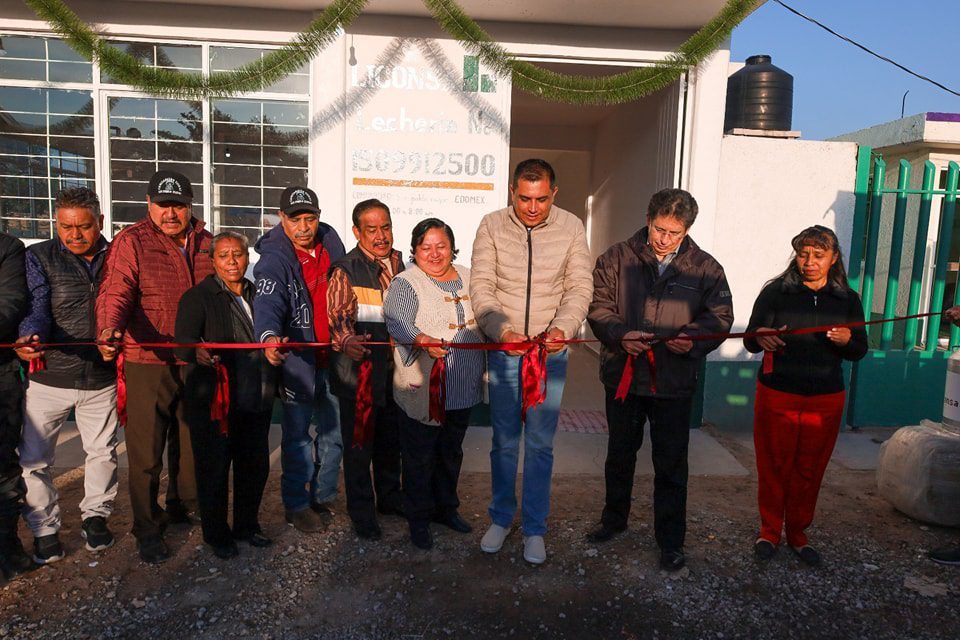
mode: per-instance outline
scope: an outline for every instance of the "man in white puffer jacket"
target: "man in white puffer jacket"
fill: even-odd
[[[473,246],[470,289],[471,302],[479,326],[493,342],[514,343],[543,335],[548,344],[546,401],[527,412],[525,424],[521,421],[521,351],[491,351],[488,359],[490,400],[493,435],[491,454],[492,499],[489,511],[492,524],[480,543],[483,552],[498,553],[511,527],[517,506],[515,487],[521,432],[524,438],[522,509],[523,558],[536,565],[547,559],[543,537],[546,531],[553,458],[553,443],[567,368],[567,351],[562,340],[574,338],[584,321],[593,292],[592,265],[583,224],[574,214],[552,205],[557,191],[554,169],[545,160],[529,159],[516,165],[510,189],[512,206],[486,215],[479,226]]]

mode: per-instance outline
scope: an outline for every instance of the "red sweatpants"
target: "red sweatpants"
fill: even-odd
[[[835,445],[843,412],[845,392],[810,396],[804,396],[777,391],[758,383],[755,401],[754,438],[758,475],[758,499],[761,522],[760,537],[775,544],[779,544],[784,526],[788,545],[802,547],[808,543],[804,530],[812,523],[821,482]]]

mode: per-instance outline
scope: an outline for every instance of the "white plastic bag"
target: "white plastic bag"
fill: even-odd
[[[960,526],[960,430],[925,420],[919,425],[904,427],[895,432],[892,437],[881,445],[877,473],[878,490],[896,509],[915,519],[934,524],[949,526]]]

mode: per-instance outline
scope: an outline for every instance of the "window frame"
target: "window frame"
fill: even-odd
[[[92,62],[91,82],[65,82],[40,80],[0,79],[4,86],[11,87],[74,90],[91,92],[93,103],[95,189],[101,200],[104,219],[104,236],[113,238],[113,226],[110,143],[109,128],[109,97],[163,99],[127,85],[101,81],[101,70],[98,60]],[[203,126],[202,149],[204,183],[202,208],[194,210],[194,215],[206,223],[206,228],[216,233],[219,226],[213,212],[213,129],[211,101],[218,98],[201,99]],[[200,40],[185,38],[111,34],[110,41],[141,42],[163,45],[200,46],[203,75],[209,75],[211,47],[223,47],[273,50],[284,46],[275,42],[240,42],[228,39]],[[312,59],[308,65],[306,94],[261,91],[241,94],[234,99],[245,100],[299,102],[305,103],[309,114],[307,151],[307,180],[310,184],[314,176],[312,119],[314,115],[314,97],[318,89],[315,63]],[[19,29],[3,29],[0,36],[45,38],[63,41],[57,34],[49,31],[30,31]],[[28,245],[43,241],[48,238],[20,238]],[[49,67],[49,47],[44,63]]]

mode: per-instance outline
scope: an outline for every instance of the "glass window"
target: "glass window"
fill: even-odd
[[[48,239],[52,228],[52,200],[60,189],[81,186],[95,187],[95,152],[92,93],[88,91],[70,91],[58,89],[0,87],[0,228],[6,232],[30,239]],[[20,47],[21,53],[29,48]]]
[[[92,79],[92,64],[83,58],[61,40],[39,36],[24,36],[0,34],[6,55],[0,58],[0,78],[7,79],[59,82],[70,82],[89,83]]]
[[[150,66],[167,68],[189,73],[200,73],[202,69],[202,48],[198,45],[181,45],[159,44],[151,42],[119,41],[110,41],[111,45]],[[114,83],[118,82],[102,70],[101,75],[101,81],[105,83]]]
[[[210,46],[210,72],[230,71],[260,59],[272,50],[266,49],[243,47],[230,47]],[[306,95],[309,91],[309,63],[270,86],[262,88],[262,92],[288,93]]]
[[[161,168],[182,172],[192,182],[196,215],[202,217],[204,187],[203,174],[203,142],[202,106],[200,102],[169,99],[135,98],[122,97],[109,99],[110,177],[111,208],[114,233],[129,224],[140,220],[145,214],[145,199],[147,184],[152,174]]]
[[[217,231],[228,229],[243,233],[253,239],[275,224],[280,193],[287,185],[306,185],[309,132],[307,104],[293,102],[245,100],[215,100],[211,102],[213,150],[213,211]]]
[[[276,212],[280,190],[291,184],[307,184],[309,149],[309,63],[262,92],[290,94],[288,99],[238,98],[210,101],[209,119],[205,120],[203,102],[171,99],[137,98],[118,95],[130,87],[94,85],[93,66],[60,38],[0,32],[6,54],[0,57],[0,229],[28,239],[48,239],[53,229],[52,201],[59,189],[72,186],[97,186],[97,156],[104,153],[107,171],[99,173],[106,211],[112,216],[112,232],[144,217],[146,183],[156,169],[172,169],[184,174],[193,182],[197,217],[203,217],[204,202],[210,200],[212,229],[230,228],[254,239],[278,221]],[[201,74],[206,63],[213,72],[232,70],[268,55],[274,49],[240,45],[220,46],[117,39],[110,43],[149,66]],[[106,72],[100,75],[101,82],[117,84]],[[98,107],[106,94],[106,114]],[[26,86],[13,88],[6,79]]]

